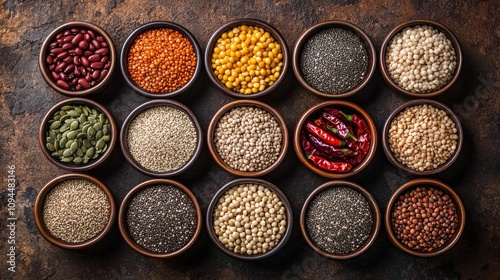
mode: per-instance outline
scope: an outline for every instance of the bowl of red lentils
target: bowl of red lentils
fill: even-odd
[[[128,37],[123,45],[120,59],[121,65],[121,72],[126,82],[133,90],[142,95],[151,98],[170,98],[186,92],[194,85],[201,70],[201,51],[197,41],[190,31],[177,23],[161,21],[157,21],[144,24],[133,31]]]
[[[64,95],[74,97],[82,97],[92,95],[102,91],[111,83],[117,63],[117,56],[114,44],[110,36],[101,28],[91,23],[78,21],[74,21],[60,25],[49,34],[42,44],[38,58],[38,64],[42,76],[49,86],[58,92]]]
[[[112,193],[101,181],[89,175],[83,174],[71,173],[56,177],[44,186],[38,194],[34,206],[34,216],[36,225],[40,233],[46,240],[54,245],[64,249],[72,249],[77,250],[91,248],[105,238],[105,237],[113,227],[116,216],[115,204]]]
[[[279,112],[267,104],[256,100],[236,100],[225,105],[215,114],[210,123],[207,134],[207,139],[209,151],[212,157],[219,166],[229,173],[242,177],[258,177],[269,173],[279,166],[285,157],[288,147],[288,131],[285,123]]]
[[[137,107],[128,115],[120,131],[120,143],[123,154],[128,163],[132,165],[135,169],[147,175],[155,177],[169,177],[178,175],[189,169],[195,162],[201,152],[203,141],[202,129],[195,115],[188,107],[181,103],[170,99],[152,100]]]
[[[387,205],[385,216],[385,226],[387,234],[394,245],[403,251],[414,256],[425,257],[433,257],[444,253],[452,248],[459,240],[464,230],[465,224],[465,211],[463,203],[457,193],[448,185],[438,180],[427,178],[420,178],[408,182],[399,187],[391,197]]]
[[[224,93],[237,98],[257,98],[265,95],[275,90],[284,79],[288,68],[288,48],[282,35],[274,27],[267,23],[256,19],[238,19],[222,25],[211,37],[207,45],[205,53],[205,67],[209,77],[213,84]]]
[[[463,58],[460,44],[453,32],[443,25],[437,22],[429,20],[412,20],[400,24],[390,31],[385,38],[381,47],[379,57],[380,69],[384,80],[391,88],[397,92],[413,98],[428,98],[437,96],[449,90],[459,78],[463,62]]]
[[[208,207],[206,220],[209,237],[220,250],[234,258],[247,261],[256,261],[269,258],[285,246],[292,232],[293,222],[292,208],[287,198],[278,187],[264,180],[248,178],[241,178],[230,182],[221,188],[213,197]]]
[[[359,27],[351,23],[343,21],[327,21],[315,25],[304,31],[295,44],[292,63],[295,76],[301,85],[311,93],[324,98],[345,98],[355,94],[364,88],[369,82],[376,68],[376,54],[374,46],[369,36]]]
[[[119,209],[118,223],[120,232],[126,243],[135,251],[145,256],[157,258],[172,258],[180,255],[192,248],[201,232],[202,224],[202,216],[199,204],[193,193],[184,185],[176,181],[167,179],[152,179],[139,184],[130,190],[125,197]]]
[[[388,159],[395,167],[414,175],[424,176],[439,173],[450,167],[458,159],[463,143],[463,131],[458,117],[449,107],[442,103],[434,100],[426,99],[419,99],[406,102],[393,111],[386,121],[383,129],[382,142],[385,155]]]

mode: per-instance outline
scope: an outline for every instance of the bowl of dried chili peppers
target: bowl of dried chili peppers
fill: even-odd
[[[340,100],[330,100],[315,105],[302,114],[296,127],[294,135],[294,149],[301,163],[317,174],[329,178],[335,179],[348,177],[356,174],[363,170],[371,161],[375,153],[377,144],[377,132],[374,122],[367,112],[359,106],[351,102]]]

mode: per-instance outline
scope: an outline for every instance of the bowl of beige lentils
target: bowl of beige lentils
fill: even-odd
[[[152,100],[139,106],[130,113],[123,124],[120,134],[120,143],[123,155],[128,162],[137,170],[147,175],[155,177],[168,177],[177,175],[187,170],[196,160],[201,152],[203,137],[201,127],[195,115],[188,107],[181,103],[173,100]]]
[[[454,163],[459,156],[463,142],[463,133],[461,125],[457,115],[448,107],[442,103],[434,100],[426,99],[419,99],[404,103],[393,112],[386,121],[383,130],[382,141],[385,154],[390,162],[396,167],[414,175],[428,175],[438,173],[446,169]]]
[[[285,40],[276,28],[263,21],[255,19],[237,19],[221,26],[211,37],[207,45],[204,58],[206,71],[213,84],[224,93],[237,98],[257,98],[274,91],[284,79],[288,68],[288,48]]]
[[[61,248],[77,250],[91,248],[105,238],[105,237],[113,227],[116,216],[115,202],[109,189],[99,180],[89,175],[75,173],[71,173],[56,177],[44,186],[37,196],[34,207],[34,215],[36,226],[43,237],[52,244]]]
[[[219,166],[231,174],[243,177],[255,177],[262,176],[274,170],[283,161],[287,151],[289,134],[285,123],[279,112],[267,104],[256,100],[236,100],[225,105],[215,114],[210,123],[207,134],[207,139],[209,151],[212,157]]]
[[[208,207],[206,220],[209,237],[218,248],[231,257],[242,260],[261,260],[269,257],[284,247],[291,234],[293,223],[293,217],[291,205],[286,197],[278,187],[262,179],[241,178],[230,182],[221,188],[213,197]]]
[[[430,20],[412,20],[396,26],[384,39],[380,52],[379,62],[382,75],[387,84],[396,91],[410,97],[425,98],[434,97],[443,93],[450,89],[457,80],[461,71],[463,61],[461,49],[459,42],[455,36],[448,28],[441,24]]]

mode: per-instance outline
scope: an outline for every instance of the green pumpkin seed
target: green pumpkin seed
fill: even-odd
[[[88,120],[90,123],[90,124],[94,125],[97,121],[95,117],[94,116],[90,116],[89,115]]]
[[[78,133],[77,131],[72,131],[68,133],[67,136],[68,139],[73,140],[77,137]]]
[[[92,126],[89,124],[87,124],[83,126],[82,129],[82,133],[86,133],[87,135],[88,129],[89,128]]]
[[[109,126],[108,125],[104,125],[102,129],[103,135],[107,135],[109,131]]]
[[[87,151],[87,149],[83,144],[80,148],[84,155]]]
[[[75,158],[71,156],[68,157],[64,157],[60,160],[63,162],[67,162],[65,163],[70,162]]]
[[[68,118],[63,122],[69,125],[74,121],[76,121],[76,119],[74,118]]]
[[[73,160],[74,163],[78,164],[82,162],[83,160],[83,158],[79,156],[77,158],[76,156]]]
[[[73,151],[72,150],[68,148],[69,149],[65,149],[63,153],[64,158],[65,157],[70,157],[68,156],[72,155]]]
[[[56,129],[60,127],[61,125],[61,121],[57,121],[53,122],[50,126],[50,129]]]
[[[87,131],[87,136],[88,134],[89,138],[91,138],[95,135],[96,131],[93,127],[89,127]]]
[[[88,149],[86,153],[86,157],[90,158],[94,155],[95,151],[95,149],[96,148],[92,147]]]
[[[100,114],[99,117],[99,119],[100,123],[104,124],[107,119],[106,118],[104,114]]]
[[[60,131],[61,133],[69,129],[69,126],[66,124],[62,125],[59,129],[59,133]]]
[[[94,116],[97,115],[98,115],[98,111],[96,109],[92,108],[91,107],[91,111]]]
[[[70,124],[70,128],[71,130],[75,130],[79,127],[80,123],[79,122],[75,120],[76,121],[74,121]]]
[[[67,114],[72,117],[79,117],[81,113],[81,112],[76,111],[78,110],[69,110]]]
[[[79,146],[79,143],[78,142],[74,142],[70,145],[70,149],[71,149],[73,153],[76,152]]]
[[[78,120],[80,123],[85,123],[83,122],[87,121],[87,118],[85,114],[81,114]]]
[[[85,133],[78,133],[77,137],[75,138],[80,139],[86,139],[87,138],[87,134]]]
[[[90,160],[90,158],[86,156],[83,158],[83,162],[81,163],[85,164],[89,162],[88,161]]]
[[[101,130],[103,126],[102,123],[98,122],[99,123],[95,123],[93,126],[93,128],[97,131]]]
[[[101,139],[103,136],[103,134],[101,130],[97,131],[97,132],[95,136],[95,139]]]
[[[91,142],[89,141],[91,140],[85,139],[83,141],[83,145],[88,149],[90,149],[92,146]]]
[[[65,115],[61,117],[60,120],[61,122],[65,122],[67,119],[71,118],[69,115]]]
[[[54,131],[50,131],[49,134],[50,137],[57,138],[57,136],[61,136]]]
[[[82,157],[84,154],[83,150],[80,148],[78,148],[76,152],[76,155],[80,157]]]
[[[80,114],[84,113],[83,112],[82,108],[80,106],[76,106],[75,105],[74,110]]]
[[[47,144],[48,143],[54,144],[55,142],[55,138],[51,137],[47,137],[46,140]]]
[[[72,131],[68,130],[66,131],[62,134],[59,134],[63,137],[67,137],[68,133]]]
[[[101,149],[105,146],[106,142],[102,139],[100,139],[96,144],[96,149]]]
[[[67,137],[63,137],[59,142],[59,147],[65,147],[66,143],[68,142],[68,138]]]
[[[106,143],[102,150],[102,152],[105,152],[107,149],[108,145]]]
[[[68,141],[65,146],[65,148],[68,148],[73,144],[74,140],[68,140]]]
[[[84,115],[87,116],[89,115],[90,111],[88,108],[89,107],[83,106],[82,109]]]
[[[54,152],[55,150],[54,144],[50,143],[46,143],[46,147],[50,152]]]
[[[54,146],[55,150],[58,151],[60,149],[59,142],[60,141],[55,141]]]
[[[54,122],[55,121],[59,121],[61,118],[61,116],[59,115],[57,115],[53,117]]]
[[[96,159],[99,155],[99,153],[95,153],[92,158],[92,159]]]
[[[73,109],[75,107],[68,105],[66,105],[62,107],[61,108],[60,110],[64,111],[68,111]]]
[[[110,136],[108,135],[106,135],[102,137],[103,140],[107,142],[111,141],[110,140]]]

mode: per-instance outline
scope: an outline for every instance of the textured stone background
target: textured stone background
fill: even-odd
[[[500,219],[499,172],[500,102],[498,98],[500,87],[500,20],[500,6],[498,1],[415,1],[340,0],[336,1],[157,1],[144,0],[116,1],[1,1],[0,24],[0,150],[2,182],[0,190],[0,261],[0,278],[33,279],[70,279],[81,278],[134,279],[138,277],[194,279],[322,279],[326,278],[347,279],[365,278],[386,279],[420,278],[459,279],[500,279]],[[245,17],[253,17],[269,22],[281,32],[291,49],[302,31],[319,22],[329,20],[346,20],[356,24],[368,33],[378,50],[387,32],[396,25],[410,19],[431,18],[445,25],[455,33],[461,43],[464,55],[464,67],[459,83],[441,99],[460,115],[465,133],[465,142],[460,159],[450,170],[435,177],[451,185],[463,199],[467,213],[466,229],[463,236],[453,249],[443,255],[428,259],[413,257],[400,251],[390,243],[383,228],[374,244],[365,254],[351,261],[331,261],[318,256],[305,244],[296,223],[291,237],[285,248],[266,262],[251,263],[234,260],[219,251],[204,234],[191,254],[176,260],[160,260],[144,257],[131,250],[116,232],[111,235],[108,244],[99,250],[82,252],[66,251],[53,246],[42,238],[34,223],[32,209],[37,193],[51,179],[67,172],[52,165],[43,156],[37,143],[37,129],[44,114],[54,103],[65,98],[48,87],[39,73],[37,59],[40,45],[49,32],[62,23],[77,20],[93,22],[108,31],[119,51],[128,34],[143,23],[159,20],[174,21],[190,29],[203,49],[214,30],[228,21]],[[301,207],[308,194],[327,179],[315,175],[301,165],[291,147],[284,163],[275,171],[263,178],[277,184],[289,198],[297,222]],[[382,212],[394,188],[413,178],[399,172],[388,163],[379,145],[376,156],[367,170],[350,179],[362,185],[374,195]],[[176,179],[193,189],[204,210],[219,187],[235,178],[216,166],[205,148],[195,167]],[[281,113],[292,133],[301,113],[321,100],[304,90],[289,70],[285,82],[273,96],[261,100],[272,105]],[[119,204],[133,186],[150,178],[139,173],[125,162],[118,145],[111,160],[90,174],[102,180],[111,190]],[[406,100],[388,88],[377,71],[369,90],[353,99],[371,114],[379,131],[391,111]],[[233,99],[216,90],[202,73],[196,89],[177,99],[193,109],[205,131],[211,118],[220,107]],[[93,98],[111,110],[119,127],[132,109],[148,100],[134,92],[124,84],[121,74],[117,73],[111,86],[101,95]],[[4,225],[7,217],[7,165],[15,165],[17,182],[16,213],[18,219],[16,235],[16,273],[8,273],[6,261],[8,233]]]

